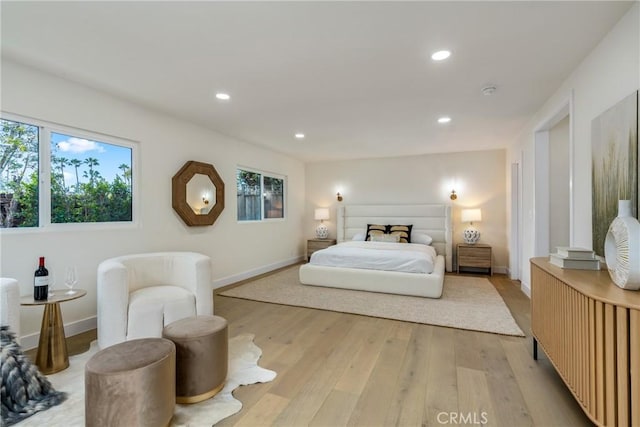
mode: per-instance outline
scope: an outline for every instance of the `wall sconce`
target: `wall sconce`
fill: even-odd
[[[195,212],[199,215],[206,215],[210,211],[211,207],[209,207],[210,199],[209,201],[209,196],[207,192],[205,192],[202,197],[202,200],[204,204],[204,206],[197,211]]]
[[[454,189],[453,188],[450,195],[450,199],[453,201],[457,199],[457,195]]]
[[[339,193],[341,192],[337,192],[336,197],[337,195],[337,200],[338,202],[342,202],[343,198],[343,196]]]

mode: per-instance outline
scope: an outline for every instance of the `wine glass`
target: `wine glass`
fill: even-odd
[[[56,282],[55,271],[50,268],[48,269],[49,273],[48,292],[47,298],[51,298],[55,295],[54,294],[55,289],[54,289]]]
[[[73,288],[77,282],[77,275],[76,268],[77,267],[73,266],[71,267],[67,267],[65,273],[65,278],[64,282],[66,287],[69,289],[66,293],[66,294],[71,295],[75,293],[74,289]]]

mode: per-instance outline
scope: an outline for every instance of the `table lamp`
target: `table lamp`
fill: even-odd
[[[464,242],[468,244],[475,244],[479,240],[480,236],[480,232],[473,227],[473,221],[482,221],[481,209],[477,208],[478,209],[462,209],[462,222],[468,222],[470,223],[469,227],[464,230],[463,235]]]
[[[315,210],[315,220],[320,220],[320,223],[315,230],[317,239],[324,239],[328,238],[328,230],[327,226],[322,221],[329,218],[329,209],[325,208],[319,208]]]

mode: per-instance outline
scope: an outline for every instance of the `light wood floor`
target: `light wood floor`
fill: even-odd
[[[537,363],[531,357],[530,318],[529,300],[519,289],[519,284],[500,274],[490,278],[502,296],[527,337],[518,338],[296,307],[286,306],[215,296],[215,313],[228,319],[230,336],[248,332],[255,334],[255,342],[264,351],[259,365],[278,372],[274,382],[239,387],[234,394],[244,404],[241,412],[220,422],[218,426],[439,426],[443,425],[542,426],[587,426],[591,424],[542,352]],[[95,330],[68,339],[71,353],[83,352],[95,337]]]
[[[279,376],[271,383],[241,387],[234,393],[245,405],[240,413],[221,422],[219,426],[346,426],[439,426],[443,425],[544,426],[587,426],[591,424],[543,353],[536,362],[531,357],[530,318],[529,299],[520,291],[519,284],[502,275],[494,275],[490,279],[500,293],[527,337],[519,338],[310,309],[277,305],[216,296],[215,312],[229,320],[231,336],[244,332],[255,333],[255,343],[264,350],[260,365],[276,371]]]

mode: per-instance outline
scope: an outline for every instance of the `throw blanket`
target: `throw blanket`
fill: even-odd
[[[8,330],[8,326],[0,326],[0,346],[1,350],[0,369],[2,377],[1,390],[1,409],[2,425],[10,426],[36,413],[47,409],[64,401],[67,397],[65,393],[54,390],[46,377],[41,374],[36,366],[32,364],[29,358],[22,353],[20,346],[16,343],[14,334]]]

